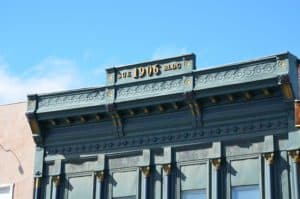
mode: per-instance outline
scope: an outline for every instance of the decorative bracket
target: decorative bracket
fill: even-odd
[[[151,169],[150,166],[145,166],[147,167],[141,167],[140,170],[141,170],[145,177],[149,177],[151,173]]]
[[[269,165],[272,165],[274,161],[274,154],[272,151],[271,153],[267,153],[263,154],[263,155],[265,159]]]
[[[115,127],[117,136],[124,136],[123,128],[123,124],[122,119],[120,115],[116,109],[115,104],[109,104],[105,107],[107,108],[107,112],[111,115],[113,126]]]
[[[290,100],[294,98],[293,92],[288,75],[282,75],[278,77],[278,83],[281,87],[282,93],[284,94],[285,98]]]
[[[105,178],[105,174],[104,171],[98,171],[100,172],[96,172],[96,176],[98,181],[103,182]]]
[[[211,159],[210,161],[212,165],[213,165],[216,170],[220,170],[219,169],[221,166],[222,161],[221,158],[214,158],[216,159]]]
[[[52,179],[53,182],[56,187],[58,187],[60,183],[60,176],[59,175],[57,176],[53,176]]]
[[[295,122],[295,127],[300,128],[300,100],[295,100],[294,105]]]
[[[289,151],[289,155],[290,155],[294,162],[299,163],[300,163],[300,150],[292,150],[294,151]]]
[[[171,164],[165,164],[164,166],[163,164],[163,169],[166,175],[169,176],[171,174],[172,168]]]
[[[194,97],[194,96],[193,92],[186,92],[184,95],[186,101],[191,112],[195,119],[195,127],[196,129],[199,124],[201,127],[201,107],[200,105]]]

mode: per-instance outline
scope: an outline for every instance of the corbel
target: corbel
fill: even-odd
[[[228,100],[231,102],[235,101],[234,100],[234,96],[232,94],[228,94],[230,95],[227,95]]]
[[[82,123],[86,122],[86,118],[84,116],[80,116],[80,118],[79,118],[81,123]]]
[[[190,102],[189,101],[188,105],[191,112],[193,116],[196,116],[194,108],[192,103]]]
[[[172,168],[171,164],[165,164],[164,166],[163,164],[163,169],[166,175],[169,176],[171,174]]]
[[[194,96],[192,92],[187,92],[186,94],[185,92],[185,97],[189,108],[193,116],[196,117],[200,116],[201,112],[200,110],[200,106],[197,101],[198,100],[194,99]]]
[[[269,165],[272,165],[274,161],[274,153],[272,152],[268,153],[264,153],[263,156]]]
[[[96,120],[99,121],[101,120],[101,116],[98,114],[96,114],[95,117]]]
[[[95,174],[98,181],[103,182],[105,178],[105,172],[103,171],[97,171],[99,172],[95,172],[97,173]]]
[[[30,95],[28,96],[27,109],[26,116],[30,127],[32,132],[32,136],[34,140],[37,145],[40,145],[42,141],[41,134],[41,130],[37,117],[36,113],[38,105],[38,96],[36,95]]]
[[[295,127],[300,128],[300,100],[295,100],[294,103],[294,107],[295,121]]]
[[[271,96],[271,93],[269,89],[267,88],[266,88],[262,90],[264,95],[264,96],[268,97]]]
[[[217,98],[213,96],[209,98],[212,104],[216,104],[218,100],[217,99]]]
[[[150,111],[148,107],[145,107],[143,110],[143,111],[145,114],[149,114]]]
[[[136,114],[134,110],[133,109],[129,109],[128,111],[131,116],[134,116]]]
[[[151,169],[150,166],[144,166],[146,167],[141,167],[140,169],[143,174],[145,177],[149,177],[151,173]]]
[[[289,154],[293,161],[297,163],[300,163],[300,150],[298,149],[299,150],[295,150],[289,151]]]
[[[57,187],[58,187],[60,183],[60,179],[61,180],[59,175],[55,176],[52,177],[53,184]]]
[[[177,102],[173,102],[172,105],[174,110],[178,110],[179,108],[179,106]]]
[[[57,124],[56,120],[54,119],[50,119],[49,121],[52,126],[56,126]]]
[[[26,115],[28,120],[33,134],[39,134],[40,130],[37,119],[36,114],[37,109],[38,105],[38,96],[36,95],[30,95],[29,97],[28,95],[27,110]]]
[[[252,94],[248,91],[247,90],[244,94],[244,95],[246,99],[246,100],[250,100],[252,98]]]
[[[161,104],[157,106],[159,107],[158,108],[160,112],[164,112],[165,110],[164,106]]]
[[[122,119],[116,108],[115,104],[110,104],[106,105],[107,112],[110,114],[112,121],[113,125],[115,128],[118,136],[124,135],[123,132],[123,126]]]
[[[71,122],[70,118],[65,118],[64,120],[67,125],[69,125]]]
[[[282,75],[278,77],[278,84],[280,85],[281,89],[282,92],[285,97],[285,98],[290,100],[294,97],[292,88],[290,82],[288,75]]]
[[[210,161],[212,165],[213,165],[216,170],[220,170],[219,169],[221,166],[222,161],[221,158],[213,158],[215,159],[211,159]]]
[[[113,122],[114,126],[117,127],[121,127],[122,125],[122,123],[120,115],[118,112],[114,112],[116,113],[112,113],[111,115]]]

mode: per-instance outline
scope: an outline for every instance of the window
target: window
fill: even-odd
[[[207,173],[207,168],[206,164],[191,164],[189,165],[181,165],[180,169],[181,183],[181,199],[206,199]]]
[[[125,197],[117,197],[113,199],[136,199],[136,196],[129,196]]]
[[[246,159],[232,160],[230,163],[230,169],[229,169],[231,180],[230,178],[231,188],[231,198],[234,199],[259,199],[260,197],[260,189],[259,185],[260,181],[259,173],[261,170],[260,164],[258,159],[256,158],[248,158],[250,159]]]
[[[181,199],[206,199],[206,195],[205,190],[190,190],[186,191],[182,191],[181,194],[182,194]]]
[[[0,185],[0,198],[3,199],[12,199],[13,191],[13,185]]]
[[[115,199],[136,199],[137,188],[138,180],[138,174],[136,170],[134,171],[122,171],[114,172],[112,175],[112,198]]]
[[[232,187],[232,199],[258,199],[260,198],[259,193],[259,186],[257,185],[251,185],[249,186],[242,186]]]

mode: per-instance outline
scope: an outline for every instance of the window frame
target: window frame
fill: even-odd
[[[109,178],[108,183],[107,198],[109,199],[122,198],[120,199],[124,198],[126,199],[126,197],[135,197],[137,199],[141,193],[141,173],[139,167],[131,167],[127,168],[114,168],[110,170],[109,171]],[[137,182],[138,182],[136,186],[136,195],[134,196],[127,196],[117,197],[113,197],[113,183],[112,185],[114,173],[121,173],[123,172],[136,172]]]
[[[176,180],[173,182],[171,183],[176,183],[176,193],[173,193],[177,196],[175,198],[181,199],[182,198],[182,194],[181,175],[181,167],[185,166],[200,165],[204,165],[207,167],[206,178],[206,186],[205,188],[197,189],[190,189],[193,190],[205,190],[206,196],[207,199],[209,197],[210,183],[210,171],[209,173],[210,166],[209,159],[199,159],[197,160],[193,160],[181,162],[177,162],[176,165]],[[188,191],[187,189],[186,191]]]
[[[5,188],[9,187],[9,194],[8,192],[10,199],[13,199],[14,189],[14,183],[11,184],[0,184],[0,190],[1,188]]]
[[[69,198],[69,194],[68,185],[69,181],[71,178],[84,177],[90,177],[91,179],[92,185],[91,192],[93,193],[96,191],[94,190],[95,186],[94,185],[95,173],[90,171],[86,171],[88,172],[83,172],[69,173],[65,174],[65,176],[61,179],[61,183],[64,183],[60,185],[63,190],[63,193],[59,193],[61,194],[65,197],[63,198]],[[53,176],[48,176],[51,178],[49,178],[51,185],[50,193],[52,193],[53,189],[53,185],[52,180]]]
[[[227,157],[226,160],[226,198],[228,198],[232,199],[232,188],[238,186],[232,186],[230,169],[233,161],[240,161],[250,159],[257,159],[259,167],[259,184],[255,184],[239,185],[240,186],[245,186],[258,185],[259,189],[259,197],[260,199],[263,198],[263,192],[264,194],[263,188],[264,190],[264,183],[263,185],[264,179],[263,181],[264,175],[264,160],[261,154],[244,154],[246,155],[242,155]]]

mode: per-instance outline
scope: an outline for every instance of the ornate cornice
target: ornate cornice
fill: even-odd
[[[148,78],[135,82],[126,81],[120,85],[110,84],[104,87],[77,90],[43,95],[35,95],[36,101],[32,100],[32,96],[29,97],[28,104],[28,109],[32,110],[36,108],[35,112],[39,114],[58,111],[69,110],[105,105],[111,103],[119,103],[139,99],[145,99],[159,96],[177,94],[220,87],[264,80],[269,79],[275,79],[281,76],[289,75],[289,67],[287,59],[287,54],[281,54],[281,55],[271,57],[259,60],[229,65],[222,67],[204,70],[200,70],[196,71],[189,67],[190,69],[179,73],[170,71],[171,75],[154,78]]]

